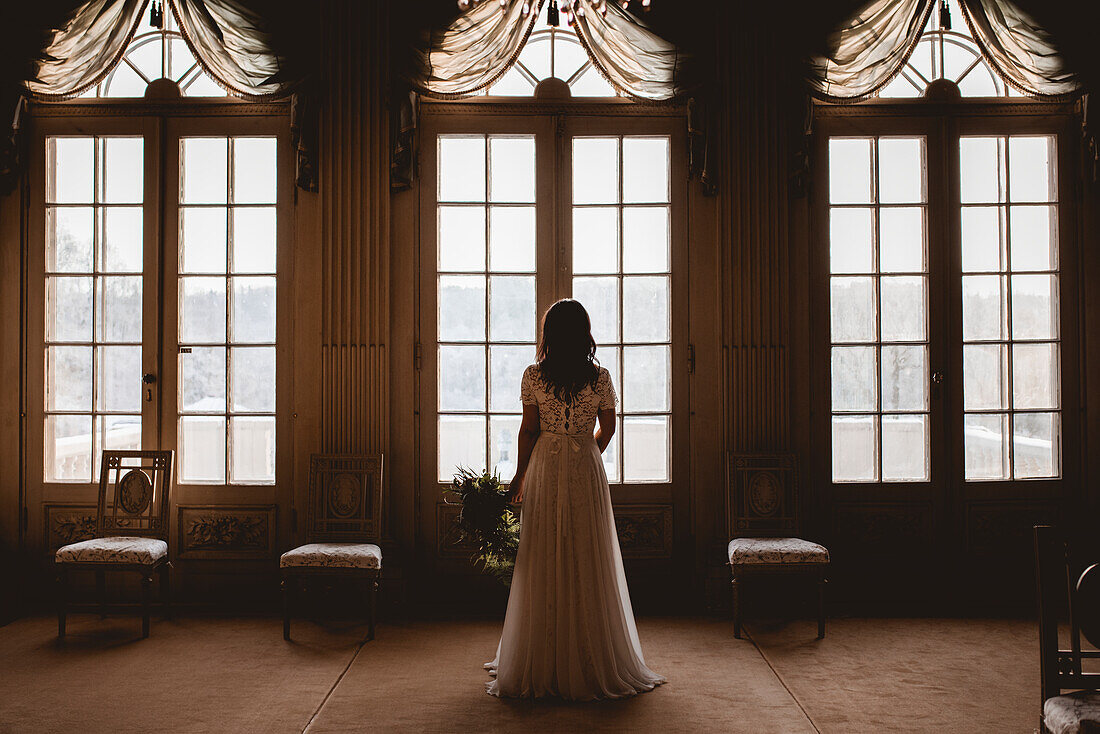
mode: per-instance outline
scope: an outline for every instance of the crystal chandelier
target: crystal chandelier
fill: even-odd
[[[588,12],[593,12],[606,15],[609,2],[615,2],[624,10],[628,9],[632,2],[638,1],[643,10],[649,10],[651,0],[549,0],[550,14],[557,15],[557,10],[565,16],[567,23],[571,24],[574,15],[582,17]],[[496,0],[502,9],[522,2],[523,15],[530,13],[534,0]],[[494,0],[456,0],[460,10],[466,11],[485,2],[490,2]]]

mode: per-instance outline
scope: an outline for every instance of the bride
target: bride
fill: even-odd
[[[537,363],[524,370],[521,387],[523,417],[519,435],[518,466],[510,487],[515,502],[523,501],[521,536],[502,635],[495,660],[484,666],[497,678],[486,685],[491,695],[515,697],[559,696],[571,700],[618,698],[651,690],[666,679],[648,668],[643,659],[624,574],[605,471],[600,457],[615,431],[616,394],[607,370],[598,365],[588,314],[579,302],[564,298],[549,308],[543,317]]]

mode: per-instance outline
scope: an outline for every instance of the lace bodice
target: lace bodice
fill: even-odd
[[[521,400],[524,405],[537,405],[539,409],[540,429],[548,432],[575,435],[592,435],[599,410],[616,408],[617,398],[608,370],[600,366],[595,389],[586,385],[571,402],[563,402],[555,396],[553,390],[543,379],[537,364],[532,364],[526,368],[521,381]]]

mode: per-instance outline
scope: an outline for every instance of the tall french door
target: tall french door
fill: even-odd
[[[569,296],[582,302],[590,314],[599,363],[610,371],[620,400],[618,432],[603,457],[617,512],[668,528],[667,562],[677,550],[671,538],[674,515],[687,516],[687,498],[685,165],[680,123],[671,117],[453,113],[429,116],[422,129],[420,289],[420,410],[421,532],[437,539],[436,548],[445,549],[451,518],[439,492],[461,466],[497,472],[506,483],[514,475],[521,411],[519,388],[523,369],[535,360],[539,317],[555,300]]]
[[[277,286],[292,264],[287,241],[290,181],[283,119],[231,114],[224,117],[90,116],[45,115],[35,120],[30,177],[26,371],[27,436],[25,463],[29,541],[44,551],[87,535],[94,520],[100,454],[105,449],[175,449],[176,455],[170,523],[172,558],[269,558],[278,547],[277,507],[289,503],[288,423],[279,401],[291,393],[285,291]]]
[[[858,566],[888,558],[894,569],[964,575],[997,559],[1002,570],[1028,558],[1030,524],[1055,521],[1074,485],[1079,455],[1076,283],[1070,147],[1064,116],[968,116],[959,113],[921,118],[836,116],[823,119],[817,149],[815,275],[817,312],[815,463],[823,514],[841,554]]]

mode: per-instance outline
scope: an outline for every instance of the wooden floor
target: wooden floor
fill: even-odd
[[[362,644],[365,627],[346,623],[297,622],[292,643],[283,642],[278,618],[188,617],[153,622],[151,638],[141,641],[139,618],[77,614],[69,619],[69,638],[58,643],[54,618],[26,618],[0,628],[0,732],[378,732],[580,731],[808,733],[897,732],[1033,732],[1038,712],[1037,631],[1032,620],[833,618],[826,640],[816,641],[813,620],[748,624],[749,639],[734,640],[728,621],[710,618],[641,618],[638,625],[648,665],[669,678],[669,684],[634,699],[591,704],[500,700],[484,694],[483,662],[493,657],[500,622],[483,620],[382,622],[376,640]]]

